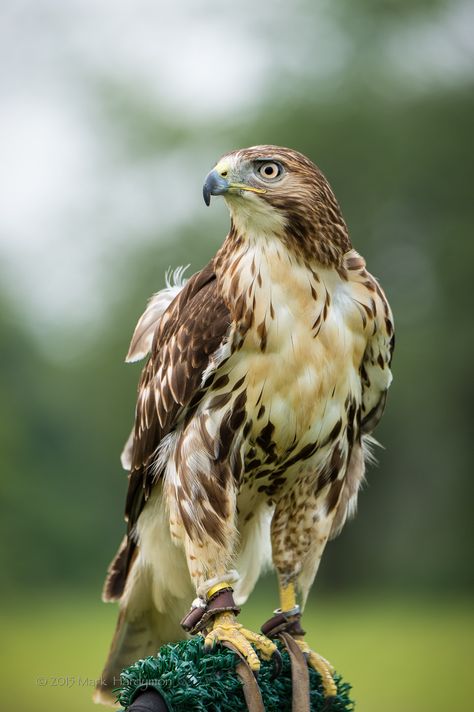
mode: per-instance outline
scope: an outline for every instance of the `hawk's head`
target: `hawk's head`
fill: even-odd
[[[223,195],[229,206],[234,227],[241,234],[272,234],[284,238],[288,247],[307,256],[314,256],[325,262],[332,262],[351,247],[346,228],[338,203],[325,177],[313,162],[297,151],[272,145],[263,145],[235,151],[224,155],[206,178],[203,189],[204,200],[208,206],[212,195]]]

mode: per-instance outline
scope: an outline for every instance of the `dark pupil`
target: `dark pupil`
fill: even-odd
[[[266,166],[264,170],[266,175],[272,175],[274,172],[274,168],[271,166]]]

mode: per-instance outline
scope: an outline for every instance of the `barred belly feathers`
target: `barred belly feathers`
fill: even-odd
[[[258,146],[225,155],[207,178],[204,199],[222,193],[231,212],[231,227],[223,246],[209,264],[186,281],[181,270],[152,298],[135,331],[127,358],[131,362],[148,356],[139,385],[135,424],[121,460],[130,473],[126,509],[128,532],[110,568],[104,591],[104,600],[120,600],[119,624],[96,700],[110,702],[111,681],[125,665],[158,649],[159,645],[185,636],[178,623],[195,596],[202,596],[214,581],[231,580],[237,604],[244,603],[265,566],[274,565],[281,590],[294,583],[303,608],[327,541],[341,530],[347,518],[354,514],[374,429],[381,418],[391,377],[390,364],[393,347],[393,319],[384,293],[351,244],[340,209],[326,179],[311,161],[295,151],[274,146]]]

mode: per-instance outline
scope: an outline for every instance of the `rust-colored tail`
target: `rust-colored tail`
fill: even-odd
[[[132,563],[120,601],[120,610],[113,639],[100,681],[96,688],[93,699],[97,703],[114,705],[116,696],[113,690],[120,686],[120,675],[123,669],[139,659],[156,654],[162,645],[186,638],[185,634],[179,623],[189,605],[190,593],[189,588],[183,585],[183,598],[176,598],[157,582],[152,583],[149,571],[139,566],[139,562],[136,556]],[[161,600],[160,611],[156,608],[154,600]],[[107,600],[114,600],[113,595],[103,596]],[[118,593],[118,588],[109,592]]]

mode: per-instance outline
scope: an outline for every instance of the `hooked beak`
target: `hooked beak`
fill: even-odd
[[[239,183],[229,182],[219,173],[217,169],[213,169],[207,176],[203,188],[203,195],[206,205],[209,207],[211,196],[222,195],[228,192],[237,193],[241,191],[245,191],[262,194],[266,193],[266,189],[254,187],[244,183]]]
[[[203,188],[203,195],[205,203],[209,207],[211,196],[221,195],[225,193],[229,190],[230,185],[226,179],[224,178],[214,169],[206,177]]]

